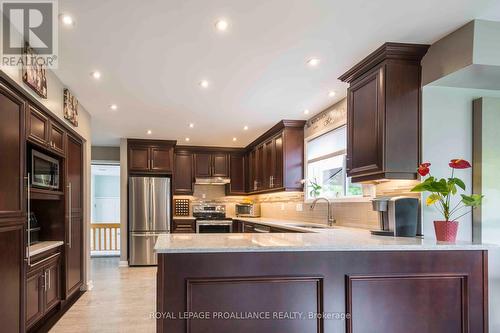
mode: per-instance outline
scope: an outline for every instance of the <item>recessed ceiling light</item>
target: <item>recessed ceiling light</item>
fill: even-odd
[[[245,125],[243,128],[243,130],[246,130],[244,131],[248,130],[248,126]]]
[[[215,26],[217,30],[222,31],[226,31],[229,25],[229,24],[226,20],[222,19],[220,19],[216,21]]]
[[[311,59],[307,60],[307,65],[309,65],[311,67],[315,67],[319,65],[320,61],[320,59],[318,58],[309,58]]]
[[[233,142],[237,141],[237,139],[238,138],[234,137],[232,139]]]
[[[101,73],[98,71],[93,71],[91,74],[91,75],[95,80],[96,78],[96,80],[101,78]]]
[[[152,130],[147,130],[147,134],[150,135],[152,134]]]
[[[336,94],[336,92],[334,91],[329,91],[328,96],[330,97],[334,97]]]
[[[194,123],[190,123],[189,126],[189,128],[194,128]]]
[[[311,112],[307,109],[305,109],[304,111],[304,115],[305,113],[306,115],[310,113]]]
[[[72,17],[71,16],[67,14],[63,14],[62,16],[61,14],[61,20],[64,25],[68,26],[72,26],[74,25],[74,21]]]
[[[189,136],[188,138],[187,136],[185,139],[186,142],[189,142],[190,140]]]
[[[111,110],[117,110],[118,108],[119,107],[115,104],[111,104],[110,107]]]
[[[199,85],[203,88],[208,88],[209,84],[210,83],[206,80],[203,80],[199,82]]]

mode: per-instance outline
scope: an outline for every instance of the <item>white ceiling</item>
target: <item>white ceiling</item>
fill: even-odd
[[[344,97],[346,86],[337,80],[338,76],[386,41],[421,43],[432,43],[474,18],[500,20],[500,0],[422,0],[416,1],[388,0],[160,0],[59,0],[60,12],[72,14],[76,22],[73,28],[61,27],[58,76],[76,95],[92,116],[92,140],[94,145],[117,145],[120,137],[145,137],[179,140],[179,144],[186,144],[184,137],[191,137],[190,145],[244,146],[281,119],[307,119],[302,110],[309,109],[313,115]],[[214,29],[214,22],[222,16],[230,22],[229,30],[222,34]],[[318,57],[322,61],[317,68],[309,68],[305,63],[309,57]],[[91,78],[89,73],[96,69],[103,73],[99,82]],[[212,84],[205,90],[200,88],[197,82],[205,78]],[[120,108],[112,112],[108,106],[115,102]],[[328,97],[328,90],[336,90],[335,98]],[[190,122],[196,123],[192,130],[187,126]],[[248,131],[242,131],[244,125],[250,126]],[[154,132],[149,136],[145,133],[150,129]]]

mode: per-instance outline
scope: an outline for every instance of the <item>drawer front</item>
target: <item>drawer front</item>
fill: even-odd
[[[173,233],[196,233],[195,220],[175,220],[174,218]]]

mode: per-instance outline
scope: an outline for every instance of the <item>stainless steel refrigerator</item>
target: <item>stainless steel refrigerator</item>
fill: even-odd
[[[159,234],[168,233],[170,229],[171,203],[170,182],[170,178],[148,177],[129,177],[129,265],[157,265],[157,256],[154,252],[154,246]]]

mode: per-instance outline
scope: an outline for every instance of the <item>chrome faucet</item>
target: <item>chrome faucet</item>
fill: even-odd
[[[331,201],[326,198],[322,197],[318,197],[320,198],[317,198],[312,202],[310,206],[310,210],[314,210],[314,209],[316,205],[319,200],[323,200],[327,202],[327,225],[331,227],[336,221],[333,217],[331,210]]]

